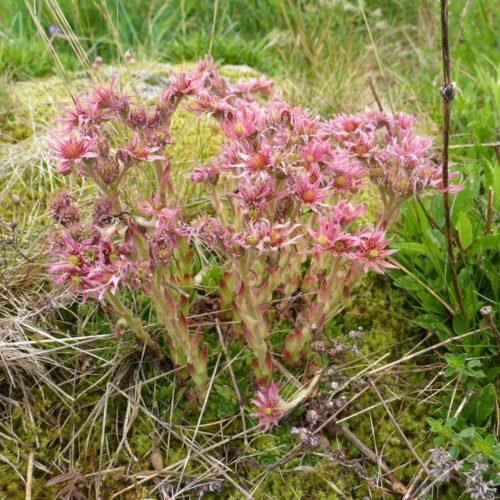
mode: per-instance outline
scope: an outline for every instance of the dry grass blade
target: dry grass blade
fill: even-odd
[[[443,346],[453,342],[457,341],[485,330],[485,328],[475,330],[453,337],[447,339],[434,345],[424,349],[412,354],[404,356],[403,357],[384,366],[374,369],[367,374],[371,376],[373,375],[386,370],[401,363],[405,362],[432,351],[438,349]]]
[[[422,468],[428,473],[428,470],[425,464],[420,457],[416,452],[414,448],[411,444],[392,413],[386,402],[375,385],[372,380],[369,380],[369,383],[377,395],[381,402],[384,408],[392,423],[393,423],[401,437],[415,458]]]

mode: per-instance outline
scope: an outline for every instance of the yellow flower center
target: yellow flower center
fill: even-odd
[[[71,144],[67,144],[65,151],[65,154],[68,159],[75,159],[79,157],[81,152],[81,151],[78,145],[70,143]]]
[[[346,183],[346,178],[340,175],[335,178],[334,184],[338,187],[344,187]]]
[[[75,266],[76,266],[80,263],[80,259],[79,257],[75,255],[71,255],[68,259],[69,264]]]
[[[302,194],[302,198],[304,202],[311,202],[314,200],[315,196],[315,194],[313,190],[312,189],[308,189]]]
[[[88,249],[85,253],[85,258],[89,261],[91,262],[95,260],[96,254],[95,256],[95,251],[92,249]]]
[[[334,248],[337,253],[340,253],[344,251],[345,249],[345,244],[341,241],[339,241],[335,243]]]
[[[244,129],[243,124],[240,123],[236,123],[234,126],[234,131],[237,137],[240,138],[244,135]]]
[[[317,241],[321,246],[326,247],[328,244],[329,240],[327,236],[323,234],[317,238]]]
[[[379,251],[375,249],[373,249],[368,253],[370,254],[368,254],[370,258],[374,258],[378,257],[379,253]]]
[[[261,153],[257,153],[251,157],[251,165],[252,165],[254,169],[260,170],[264,168],[266,163],[264,155]]]
[[[247,235],[246,240],[249,245],[256,245],[260,240],[260,238],[258,236],[254,235]]]

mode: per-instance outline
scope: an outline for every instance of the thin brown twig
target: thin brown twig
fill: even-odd
[[[381,102],[374,85],[371,76],[369,76],[368,79],[368,85],[370,86],[370,90],[376,103],[377,103],[378,110],[382,113],[384,111],[384,107],[382,106],[382,102]]]
[[[356,447],[369,459],[374,463],[378,465],[390,481],[393,492],[402,496],[406,494],[407,490],[406,486],[401,483],[384,461],[369,448],[353,433],[345,427],[339,426],[339,433]]]
[[[391,421],[405,443],[408,448],[422,468],[428,473],[428,468],[417,453],[399,425],[393,414],[382,396],[380,392],[372,380],[369,380],[368,382],[380,400],[383,406]]]
[[[450,261],[450,276],[456,300],[463,315],[464,313],[464,307],[458,283],[456,271],[456,260],[453,248],[453,243],[451,225],[451,216],[449,198],[449,144],[451,113],[451,108],[455,93],[455,85],[451,82],[450,73],[450,63],[448,33],[448,0],[441,0],[441,39],[443,74],[443,85],[440,90],[443,101],[442,158],[443,208],[444,206],[445,232],[447,249]]]
[[[381,102],[377,93],[373,82],[370,76],[369,75],[368,80],[369,86],[378,108],[380,112],[383,112],[384,110]]]
[[[486,218],[485,231],[485,235],[487,235],[491,234],[491,224],[493,217],[493,189],[490,187],[488,191],[487,206]]]
[[[412,493],[423,474],[428,467],[427,467],[431,460],[430,456],[426,461],[425,463],[426,467],[426,469],[420,468],[418,472],[413,478],[410,483],[408,487],[408,491],[407,492],[403,498],[403,500],[409,500],[413,498]]]
[[[431,215],[426,208],[421,199],[419,195],[416,195],[416,199],[423,212],[431,226],[442,233],[444,232],[442,230]]]
[[[26,500],[31,500],[32,496],[32,488],[33,470],[34,458],[34,454],[35,453],[31,452],[29,453],[28,462],[27,474],[26,483],[26,492],[25,496]]]

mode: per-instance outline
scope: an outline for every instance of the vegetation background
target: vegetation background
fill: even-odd
[[[34,156],[43,165],[44,155],[35,156],[32,144],[51,121],[30,99],[30,82],[42,82],[51,76],[79,74],[98,55],[109,65],[119,65],[128,49],[139,62],[181,63],[211,54],[219,65],[246,65],[275,79],[284,89],[288,100],[314,109],[326,116],[333,113],[355,113],[375,104],[370,82],[385,109],[417,114],[421,131],[440,141],[442,72],[440,49],[439,1],[431,0],[307,0],[2,0],[0,20],[0,144],[0,237],[11,238],[13,220],[21,226],[15,252],[11,242],[2,246],[0,319],[5,326],[2,349],[21,331],[31,343],[34,329],[53,328],[51,321],[35,318],[30,301],[47,286],[36,252],[41,227],[47,224],[46,199],[53,186],[45,180],[34,190],[32,173],[15,175],[8,165],[28,165]],[[480,453],[497,472],[500,453],[494,437],[498,430],[498,411],[495,322],[498,317],[498,211],[500,207],[498,120],[500,109],[499,66],[499,9],[496,0],[467,0],[450,2],[450,44],[452,75],[457,91],[453,105],[450,154],[454,169],[460,171],[465,188],[454,200],[452,216],[463,310],[451,288],[444,236],[433,226],[443,227],[441,196],[407,204],[395,235],[397,259],[405,269],[392,272],[393,283],[370,283],[343,319],[348,325],[354,316],[374,334],[362,351],[370,357],[380,344],[387,347],[402,340],[400,334],[417,336],[415,342],[394,354],[402,358],[411,350],[478,330],[461,341],[448,343],[420,362],[429,369],[429,378],[414,380],[407,378],[406,383],[434,384],[424,411],[404,404],[397,409],[397,418],[406,433],[416,435],[417,449],[426,449],[418,435],[431,429],[438,445],[450,450],[453,458],[464,460]],[[55,444],[64,437],[47,431],[57,422],[67,429],[75,411],[49,411],[58,388],[29,380],[29,371],[14,354],[10,365],[5,352],[2,379],[10,387],[0,390],[4,411],[0,416],[1,447],[0,492],[7,498],[23,498],[30,469],[39,477],[64,472],[66,459]],[[342,497],[336,489],[353,488],[354,496],[373,491],[347,475],[331,487],[329,472],[317,467],[311,489],[298,479],[284,489],[281,474],[267,474],[263,497],[283,496]],[[72,421],[72,433],[78,424],[87,429],[85,450],[97,454],[101,443],[100,414],[89,411],[110,390],[96,378],[80,408],[81,420]],[[380,424],[379,442],[388,447],[384,454],[410,483],[419,471],[410,452],[397,454],[401,446],[388,423]],[[78,323],[77,333],[87,335],[106,330],[107,319],[74,307],[67,312],[54,314],[58,322]],[[50,359],[52,349],[62,355],[65,348],[52,339],[47,352],[21,352],[21,360],[33,360],[34,366],[50,376],[67,370],[67,361]],[[255,445],[260,462],[271,464],[292,448],[290,436],[282,430]],[[137,455],[148,460],[151,453],[151,420],[142,415],[131,445]],[[377,446],[371,412],[369,420],[353,420],[363,442]],[[206,415],[219,416],[217,406],[234,413],[235,401],[221,389]],[[45,480],[34,481],[34,496],[50,498]],[[73,477],[74,490],[96,479],[92,475]],[[291,465],[304,467],[320,464],[321,457],[309,457]],[[331,325],[332,335],[346,335],[348,330],[339,324]],[[30,210],[21,211],[18,198],[31,197]],[[172,463],[186,455],[184,448],[173,449]],[[89,474],[89,461],[74,459],[84,473]],[[461,490],[450,488],[441,493],[455,499]],[[33,454],[26,449],[40,450],[40,443],[53,451]],[[436,492],[431,480],[421,493]],[[479,311],[487,305],[493,309],[487,317]],[[114,410],[132,411],[126,402]],[[101,345],[94,352],[111,357]],[[49,37],[54,51],[50,51],[42,32]],[[162,397],[170,398],[169,388],[162,387]],[[255,473],[250,482],[255,485],[262,477]],[[386,312],[387,300],[398,309]],[[110,482],[109,491],[125,486]],[[36,403],[25,392],[32,389]],[[426,331],[436,334],[427,342]],[[12,381],[19,368],[18,384]],[[384,412],[372,416],[387,419]],[[407,417],[414,410],[415,422]],[[64,84],[56,89],[64,94]],[[436,307],[435,294],[441,299]]]

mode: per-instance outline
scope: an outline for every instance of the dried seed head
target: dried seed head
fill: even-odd
[[[297,435],[300,443],[306,448],[310,450],[314,449],[318,444],[318,439],[311,431],[306,428],[295,428],[295,427],[291,429],[291,435]]]
[[[332,389],[332,394],[334,394],[338,391],[340,387],[340,383],[336,381],[332,381],[330,385],[331,391]]]
[[[308,410],[306,414],[306,421],[312,426],[316,426],[318,423],[320,418],[318,413],[314,410]]]
[[[13,194],[10,195],[10,199],[13,204],[16,205],[20,205],[21,203],[21,197],[20,199],[19,195],[13,193]]]
[[[324,343],[320,341],[315,341],[311,343],[311,349],[313,352],[320,353],[324,353],[326,348],[325,347]]]

